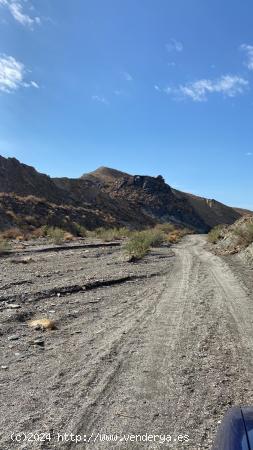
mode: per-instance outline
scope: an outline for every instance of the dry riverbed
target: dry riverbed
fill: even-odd
[[[142,261],[134,264],[126,262],[121,246],[99,243],[66,245],[64,249],[44,248],[32,245],[1,259],[0,286],[0,307],[1,319],[0,342],[1,349],[0,372],[1,431],[0,450],[61,448],[72,449],[113,449],[168,448],[172,449],[209,450],[220,419],[226,410],[234,404],[253,404],[253,310],[252,270],[240,260],[221,258],[209,252],[204,236],[188,236],[177,245],[155,249]],[[57,330],[45,331],[29,328],[27,321],[41,318],[56,320]],[[72,442],[76,437],[83,440],[78,443]],[[147,440],[140,441],[139,434]]]

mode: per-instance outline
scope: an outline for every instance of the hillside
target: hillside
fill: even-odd
[[[155,177],[139,175],[132,175],[109,168],[102,167],[77,179],[61,178],[52,178],[38,172],[32,167],[21,163],[14,158],[5,158],[0,156],[0,230],[15,226],[33,228],[46,224],[55,225],[71,230],[73,224],[80,224],[90,229],[101,226],[127,226],[133,228],[141,228],[161,222],[170,222],[187,227],[202,233],[219,224],[231,224],[241,216],[240,212],[217,201],[203,198],[180,192],[167,185],[162,176]]]
[[[253,214],[248,214],[242,216],[239,220],[235,221],[232,225],[228,226],[219,227],[216,229],[212,230],[208,236],[210,242],[214,245],[213,249],[216,253],[220,255],[235,254],[251,259],[253,261]]]

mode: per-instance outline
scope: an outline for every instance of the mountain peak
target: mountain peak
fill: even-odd
[[[126,176],[129,177],[129,176],[126,172],[122,172],[119,170],[114,169],[110,167],[102,166],[100,167],[99,167],[95,170],[94,171],[89,173],[89,175],[92,175],[96,177],[117,178],[121,178]]]

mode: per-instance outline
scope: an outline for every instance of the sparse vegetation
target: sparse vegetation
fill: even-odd
[[[218,242],[218,241],[222,236],[222,234],[223,226],[219,225],[215,227],[208,233],[208,240],[209,242],[214,244]]]
[[[88,236],[94,237],[105,240],[105,241],[120,240],[130,236],[131,232],[129,229],[124,227],[120,228],[105,228],[101,227],[94,230],[95,231],[88,232]]]
[[[156,230],[159,230],[167,234],[173,232],[175,229],[175,225],[171,224],[173,223],[166,222],[168,223],[157,224],[155,227]]]
[[[191,231],[184,229],[178,229],[172,223],[157,224],[155,227],[140,231],[135,231],[131,230],[126,227],[118,227],[108,228],[100,227],[90,231],[80,224],[73,222],[70,227],[64,226],[61,228],[56,226],[44,225],[36,228],[33,226],[22,229],[15,227],[9,229],[1,233],[0,236],[4,240],[12,239],[18,241],[43,238],[48,238],[55,244],[61,244],[65,242],[74,241],[76,236],[80,237],[95,238],[108,242],[116,240],[121,240],[133,238],[134,241],[145,242],[141,247],[158,247],[164,243],[177,243],[184,235],[189,233]]]
[[[130,261],[134,261],[142,259],[149,252],[152,247],[158,247],[168,240],[168,237],[165,232],[156,227],[155,228],[132,233],[131,237],[124,247],[126,252],[130,256]]]
[[[9,242],[4,239],[0,238],[0,256],[6,254],[11,251],[11,246]]]
[[[139,237],[144,241],[151,247],[158,247],[163,244],[166,240],[166,236],[164,232],[159,230],[159,229],[154,228],[154,229],[145,230],[138,233]]]
[[[140,260],[146,255],[147,255],[150,250],[150,244],[147,238],[143,232],[137,232],[132,236],[126,244],[124,248],[126,252],[129,257],[129,261],[133,262],[136,261]]]
[[[174,231],[173,231],[167,235],[167,241],[172,244],[174,244],[178,242],[185,236],[193,233],[193,231],[186,228],[178,229],[175,228]]]
[[[253,242],[253,223],[248,223],[234,229],[234,233],[238,238],[238,244],[243,247],[245,247],[249,245]]]
[[[60,228],[56,227],[52,227],[44,226],[43,229],[44,236],[49,237],[55,245],[56,244],[60,244],[64,242],[65,231]]]
[[[75,223],[73,225],[73,233],[78,236],[81,237],[87,237],[88,233],[87,229],[83,226],[81,224]]]
[[[7,230],[2,233],[2,238],[5,239],[17,239],[21,237],[23,233],[22,232],[19,228],[15,227],[13,227]]]

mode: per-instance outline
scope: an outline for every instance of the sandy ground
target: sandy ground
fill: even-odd
[[[0,366],[0,419],[1,427],[0,450],[65,448],[70,449],[163,449],[210,450],[221,417],[230,406],[253,404],[253,302],[252,269],[239,259],[217,257],[209,251],[204,236],[188,236],[178,245],[153,250],[142,262],[135,264],[125,262],[120,247],[73,248],[66,251],[30,252],[1,258],[0,287],[0,306],[1,320],[0,343],[1,355]],[[47,317],[57,320],[57,331],[31,330],[27,324],[28,319]]]

